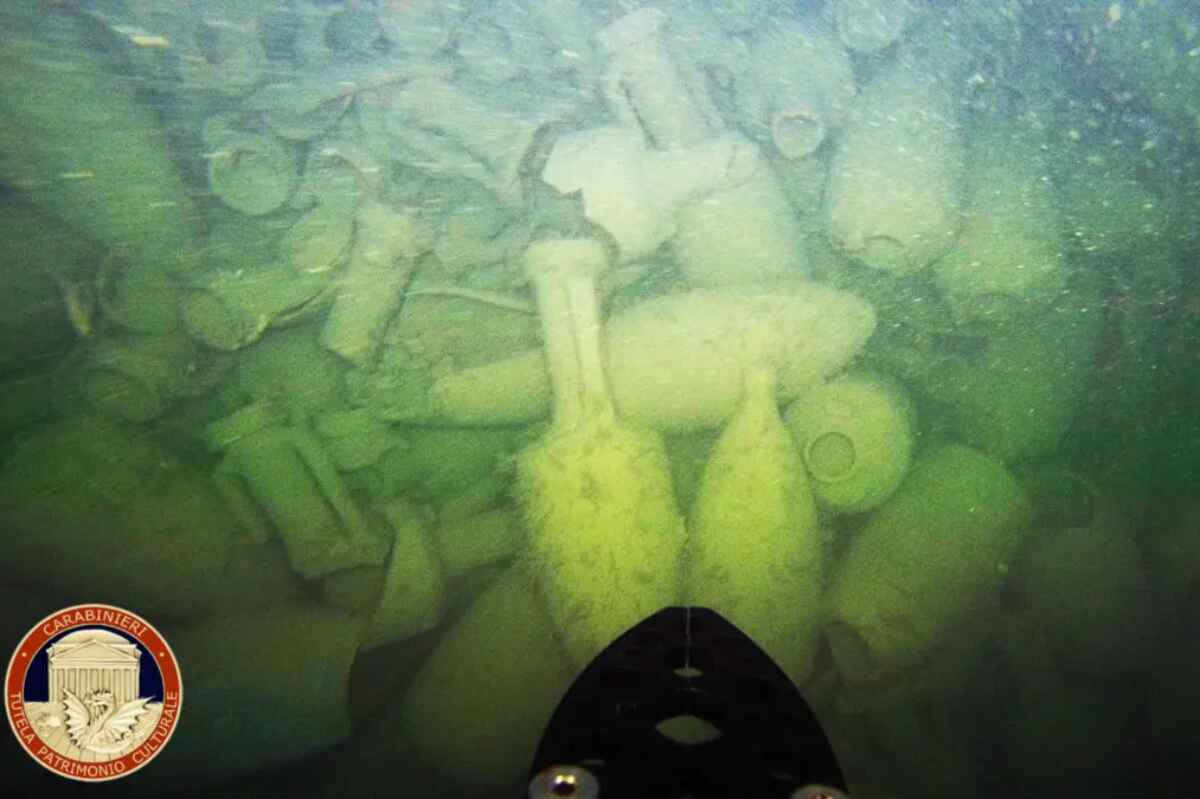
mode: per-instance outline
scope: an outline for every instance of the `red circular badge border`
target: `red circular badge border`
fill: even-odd
[[[88,603],[61,608],[42,619],[30,630],[15,649],[9,662],[5,677],[5,711],[9,725],[22,748],[40,765],[59,776],[83,782],[107,782],[127,776],[144,767],[164,749],[177,727],[183,699],[182,682],[177,659],[163,636],[141,616],[122,607],[97,603]],[[24,684],[30,663],[51,638],[73,629],[100,627],[131,636],[153,656],[162,678],[164,694],[172,690],[176,693],[175,716],[163,740],[154,744],[148,740],[122,757],[103,763],[125,765],[119,773],[102,777],[88,777],[65,773],[40,758],[18,731],[9,702],[15,692],[24,697]],[[144,626],[145,632],[139,635],[128,629],[97,621],[84,621],[46,633],[42,628],[64,614],[87,610],[114,611],[124,614]],[[63,757],[63,759],[86,765],[98,765]],[[34,731],[36,741],[44,743],[41,737]],[[138,763],[134,758],[140,753],[144,755]]]

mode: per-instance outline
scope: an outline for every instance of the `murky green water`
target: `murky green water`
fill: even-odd
[[[172,740],[144,770],[93,790],[148,795],[338,796],[381,790],[429,796],[521,795],[542,729],[573,677],[620,632],[668,604],[711,606],[747,632],[800,687],[827,729],[855,797],[1188,794],[1194,782],[1196,580],[1200,575],[1196,385],[1200,308],[1195,277],[1200,179],[1200,13],[1184,0],[1137,1],[759,0],[260,0],[10,0],[0,11],[0,599],[0,652],[58,607],[101,602],[133,610],[163,632],[179,662],[185,697]],[[73,707],[49,678],[13,699],[39,733],[94,763],[112,758],[74,732]],[[69,785],[4,744],[4,778],[20,795]],[[129,753],[150,736],[153,714],[109,735]],[[92,700],[111,685],[70,682]]]

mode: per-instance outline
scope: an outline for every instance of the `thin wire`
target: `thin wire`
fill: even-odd
[[[691,626],[691,606],[685,607],[685,665],[684,663],[685,673],[690,673],[691,663],[691,649],[692,645]]]

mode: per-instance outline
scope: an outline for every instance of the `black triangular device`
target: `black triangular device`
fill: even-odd
[[[532,764],[529,797],[683,798],[819,796],[801,791],[802,786],[829,786],[828,796],[844,795],[844,780],[830,743],[803,696],[771,658],[746,635],[714,610],[700,607],[668,607],[647,618],[617,638],[583,670],[559,704],[546,729]],[[671,719],[682,728],[711,731],[682,741],[669,733]]]

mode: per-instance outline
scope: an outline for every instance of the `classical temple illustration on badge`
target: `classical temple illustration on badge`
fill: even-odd
[[[110,629],[91,627],[69,632],[44,648],[34,660],[26,676],[24,694],[26,715],[45,744],[64,757],[83,762],[104,762],[124,756],[142,744],[155,728],[162,713],[162,681],[156,667],[143,668],[143,651],[139,644]]]

